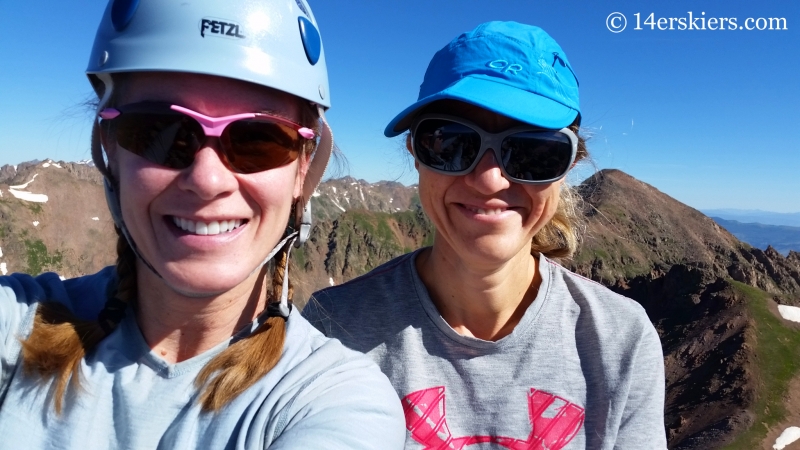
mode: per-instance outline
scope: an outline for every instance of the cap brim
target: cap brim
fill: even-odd
[[[463,101],[528,124],[549,129],[562,129],[574,123],[579,111],[548,98],[502,83],[495,81],[484,76],[469,76],[460,80],[442,91],[419,100],[398,114],[387,126],[384,131],[385,136],[390,137],[397,136],[408,130],[415,115],[423,107],[438,100],[449,99]]]

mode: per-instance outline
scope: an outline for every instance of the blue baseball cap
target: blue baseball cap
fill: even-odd
[[[555,40],[540,28],[515,22],[494,21],[481,24],[473,30],[459,36],[435,54],[428,67],[416,102],[397,115],[385,128],[384,133],[387,137],[393,137],[407,131],[420,108],[437,100],[448,99],[463,101],[532,125],[550,129],[561,129],[580,119],[578,81],[564,52]]]

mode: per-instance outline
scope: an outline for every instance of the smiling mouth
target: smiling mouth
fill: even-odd
[[[217,221],[212,221],[208,223],[181,218],[176,216],[172,216],[172,221],[177,227],[186,232],[198,235],[216,235],[230,232],[238,228],[248,222],[244,219],[236,219]]]
[[[471,206],[464,205],[465,208],[471,212],[483,215],[498,215],[508,210],[505,208],[487,209],[471,207]]]

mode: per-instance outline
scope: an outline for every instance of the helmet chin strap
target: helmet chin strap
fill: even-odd
[[[297,201],[304,207],[296,209],[295,222],[297,229],[280,242],[276,246],[270,253],[264,263],[273,257],[283,246],[287,244],[287,255],[286,264],[284,269],[283,282],[280,301],[278,305],[270,311],[270,315],[276,315],[287,319],[291,311],[291,306],[288,302],[289,280],[289,263],[292,247],[299,248],[307,241],[310,235],[312,223],[311,200],[314,192],[318,186],[327,167],[333,148],[333,133],[325,117],[324,110],[321,106],[317,106],[318,112],[322,127],[322,131],[319,143],[311,161],[309,169],[305,177],[302,197]]]
[[[91,150],[93,161],[96,167],[104,175],[104,192],[108,207],[115,225],[119,228],[134,253],[145,265],[150,270],[160,278],[164,279],[158,272],[142,255],[124,223],[122,215],[117,184],[106,163],[100,137],[100,130],[99,119],[96,118],[93,126]],[[113,80],[110,74],[106,73],[100,73],[95,75],[104,84],[104,89],[97,108],[98,113],[107,105],[111,98],[114,88]]]
[[[324,108],[318,105],[317,109],[322,128],[319,144],[314,154],[304,180],[302,196],[298,201],[304,207],[296,209],[296,213],[295,222],[298,226],[299,236],[294,246],[299,248],[306,242],[310,234],[312,222],[311,199],[321,180],[327,167],[331,155],[333,150],[333,133],[325,117]]]

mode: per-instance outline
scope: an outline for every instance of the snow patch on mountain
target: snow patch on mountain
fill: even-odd
[[[34,194],[29,192],[23,191],[17,191],[9,188],[9,192],[17,198],[23,200],[32,202],[45,203],[48,201],[48,196],[44,194]]]
[[[42,164],[43,169],[44,168],[53,167],[59,168],[63,168],[62,166],[57,163],[56,163],[51,160],[48,160]]]
[[[795,322],[800,322],[800,307],[785,305],[778,305],[779,312],[784,319],[789,320]]]
[[[777,438],[775,443],[772,448],[775,450],[781,450],[790,444],[800,439],[800,428],[795,426],[787,428],[783,431],[781,435]]]
[[[26,189],[29,184],[33,183],[35,179],[38,175],[38,173],[34,174],[30,181],[27,182],[21,185],[8,186],[11,189],[19,190]]]
[[[39,175],[38,174],[34,174],[31,180],[21,185],[9,186],[9,192],[15,197],[22,200],[33,202],[44,203],[48,201],[48,196],[44,194],[35,194],[28,191],[24,191],[35,179]]]

